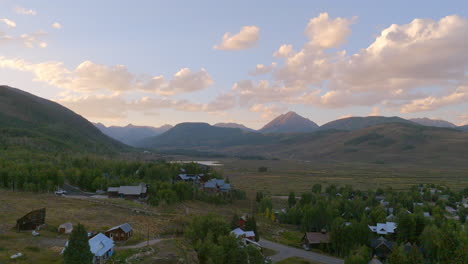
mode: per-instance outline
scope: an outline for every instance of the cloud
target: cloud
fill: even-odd
[[[213,81],[211,77],[205,69],[201,69],[201,70],[197,72],[193,72],[187,68],[182,68],[179,72],[175,73],[173,77],[170,81],[166,81],[163,76],[158,76],[154,77],[150,80],[139,84],[139,88],[145,91],[149,92],[153,92],[162,95],[173,95],[182,93],[186,93],[198,91],[207,88],[213,84]]]
[[[276,68],[277,64],[277,63],[274,62],[270,64],[272,65],[257,64],[255,70],[249,72],[250,75],[254,76],[261,75],[265,74],[270,73]]]
[[[330,19],[328,13],[322,13],[318,15],[320,16],[310,19],[310,20],[305,30],[305,34],[310,40],[310,44],[315,47],[322,48],[335,48],[340,46],[344,43],[351,32],[350,26],[354,23],[357,18],[355,17],[348,19],[339,17],[334,19]]]
[[[104,95],[84,95],[86,96],[62,98],[55,101],[59,103],[84,116],[88,118],[117,119],[120,119],[126,117],[127,108],[127,104],[120,96],[116,95],[112,95],[108,96]]]
[[[401,113],[410,113],[415,112],[428,111],[436,109],[445,106],[449,105],[453,105],[463,103],[468,103],[468,86],[460,86],[452,93],[441,97],[431,96],[411,101],[409,104],[404,105],[401,109]]]
[[[273,56],[278,57],[286,57],[290,54],[294,52],[293,50],[293,46],[291,45],[282,45],[278,50],[273,53]]]
[[[162,95],[172,95],[197,91],[204,89],[210,86],[213,82],[207,71],[203,69],[197,72],[193,72],[189,69],[185,68],[176,73],[170,81],[166,82],[163,76],[157,76],[152,78],[138,77],[129,71],[126,66],[122,65],[109,66],[95,63],[91,61],[85,61],[80,64],[74,69],[69,69],[65,68],[62,62],[56,62],[32,63],[19,59],[8,59],[4,57],[0,57],[0,67],[32,72],[35,76],[35,81],[43,82],[61,88],[73,91],[82,92],[108,91],[115,92],[121,92],[141,90]]]
[[[256,104],[252,106],[248,109],[252,112],[262,113],[261,114],[261,118],[264,119],[271,119],[286,111],[287,109],[286,107],[279,105],[270,105],[260,104]]]
[[[372,43],[367,47],[354,54],[348,55],[345,50],[330,50],[343,44],[351,32],[351,26],[357,18],[331,18],[325,12],[309,21],[305,31],[308,41],[296,53],[289,44],[281,46],[273,55],[285,62],[272,69],[260,66],[253,73],[271,73],[273,78],[271,84],[242,81],[233,87],[239,92],[241,103],[247,100],[251,103],[271,103],[275,102],[309,104],[326,108],[340,108],[354,106],[371,106],[379,104],[403,112],[426,111],[440,108],[455,103],[464,102],[464,92],[461,87],[465,87],[468,69],[468,45],[465,45],[468,34],[468,19],[453,15],[436,20],[428,19],[415,19],[407,24],[399,25],[393,24],[382,30]]]
[[[376,106],[374,108],[373,106],[372,112],[369,113],[368,116],[379,116],[381,115],[380,108]]]
[[[16,23],[14,21],[4,18],[2,18],[1,20],[0,18],[0,22],[2,22],[10,28],[12,28],[16,27]]]
[[[254,47],[259,39],[259,35],[260,29],[256,26],[245,26],[241,28],[239,33],[233,35],[232,33],[228,32],[224,34],[222,39],[221,44],[213,46],[213,48],[219,50],[242,50]]]
[[[62,27],[63,26],[59,23],[57,22],[53,22],[55,23],[51,24],[51,27],[55,29],[61,29]]]
[[[23,7],[19,7],[19,6],[14,9],[17,14],[26,15],[31,15],[35,16],[37,13],[36,11],[31,9],[27,9]]]
[[[47,47],[47,43],[42,39],[47,35],[47,32],[43,31],[37,31],[33,33],[26,34],[22,34],[18,36],[15,36],[9,35],[4,32],[0,31],[0,44],[8,44],[23,45],[28,48],[32,48],[36,47],[43,48]]]

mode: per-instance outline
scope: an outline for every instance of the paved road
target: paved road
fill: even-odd
[[[287,246],[277,243],[263,239],[260,239],[259,244],[263,247],[268,248],[274,250],[278,252],[277,254],[270,257],[274,263],[290,257],[299,257],[308,260],[322,263],[327,264],[344,264],[344,261],[341,259],[321,254],[300,249]]]

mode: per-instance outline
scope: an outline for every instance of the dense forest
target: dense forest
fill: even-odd
[[[395,234],[384,235],[386,239],[394,246],[392,252],[386,262],[392,264],[409,263],[468,263],[468,233],[465,222],[468,211],[464,206],[464,197],[468,196],[468,188],[458,192],[439,186],[413,186],[410,191],[403,192],[390,189],[363,192],[358,190],[354,190],[351,186],[339,187],[331,184],[323,190],[321,184],[315,184],[310,192],[303,193],[298,200],[294,193],[290,193],[288,200],[288,209],[274,212],[271,198],[261,193],[257,193],[258,210],[269,218],[274,219],[281,223],[297,225],[303,232],[319,232],[325,230],[330,233],[330,243],[321,243],[319,249],[334,255],[345,258],[345,263],[368,263],[372,257],[371,241],[380,237],[368,228],[378,223],[395,222],[397,227]],[[449,212],[449,208],[455,208],[453,212]]]

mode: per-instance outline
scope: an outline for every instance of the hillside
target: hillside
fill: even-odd
[[[110,153],[127,149],[124,145],[108,137],[102,133],[91,123],[84,118],[68,109],[54,102],[41,98],[20,90],[6,86],[0,86],[0,147],[6,150],[24,149],[37,151],[54,152],[79,152]]]
[[[213,148],[225,147],[237,145],[249,145],[262,144],[271,141],[270,137],[257,133],[243,131],[238,128],[229,128],[212,126],[206,123],[181,123],[161,135],[143,140],[138,144],[141,146],[149,146],[155,148],[190,149],[205,150]]]
[[[408,119],[411,121],[421,125],[428,126],[439,127],[456,128],[457,126],[447,121],[438,119],[420,118],[411,118],[413,119]]]
[[[288,112],[277,117],[263,127],[259,132],[264,133],[297,133],[310,132],[315,130],[319,127],[317,124],[310,120],[301,116],[294,112]]]
[[[244,131],[249,132],[253,132],[256,130],[247,127],[241,124],[233,123],[217,123],[212,126],[218,127],[231,128],[238,128]]]
[[[336,130],[324,130],[308,133],[284,134],[271,134],[249,133],[243,132],[239,129],[221,128],[214,127],[201,123],[187,123],[181,124],[161,135],[151,139],[151,144],[147,144],[159,150],[172,150],[201,151],[207,153],[216,153],[231,156],[250,156],[255,157],[332,162],[354,162],[399,164],[403,163],[440,165],[441,166],[467,166],[463,157],[468,156],[468,133],[446,128],[428,127],[402,122],[400,123],[383,123],[378,125],[352,131]]]
[[[141,126],[137,126],[130,124],[124,127],[118,126],[111,126],[107,127],[100,123],[94,125],[103,133],[119,141],[131,146],[135,146],[142,140],[146,138],[153,137],[161,134],[173,127],[170,125],[166,125],[159,127]]]
[[[463,131],[468,132],[468,125],[463,125],[465,126],[458,126],[456,129]]]
[[[332,121],[320,126],[319,130],[328,130],[332,129],[337,130],[346,130],[348,131],[357,130],[377,125],[387,123],[397,123],[416,124],[400,117],[394,117],[372,116],[366,117],[352,117],[340,119]]]

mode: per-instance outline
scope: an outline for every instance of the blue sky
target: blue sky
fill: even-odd
[[[459,36],[467,31],[468,3],[464,1],[199,1],[46,1],[34,0],[14,1],[0,0],[0,18],[15,22],[15,27],[0,23],[0,77],[4,83],[62,103],[92,121],[121,125],[129,123],[144,125],[174,124],[185,121],[202,121],[211,123],[231,121],[243,123],[254,128],[259,128],[277,114],[292,110],[320,124],[345,116],[365,116],[371,114],[390,116],[443,118],[458,124],[468,122],[468,97],[467,80],[468,62],[465,55],[455,56],[449,53],[441,58],[426,59],[420,64],[405,66],[398,62],[417,61],[422,57],[430,57],[444,49],[462,52],[467,51],[455,43],[468,42],[468,36]],[[393,23],[397,26],[392,34],[408,34],[412,39],[399,39],[391,43],[384,43],[386,49],[373,57],[366,53],[359,56],[366,59],[360,62],[351,56],[367,48]],[[223,35],[231,31],[231,36],[241,33],[244,26],[254,26],[258,32],[239,47],[233,42],[222,49],[213,49],[215,45],[221,45]],[[369,76],[381,76],[370,85],[365,73],[358,78],[354,73],[376,68],[369,65],[388,53],[396,60],[376,73],[368,70]],[[113,87],[115,65],[122,65],[132,76],[131,85],[120,87]],[[135,87],[138,80],[148,83],[152,77],[164,75],[165,82],[144,90]],[[422,34],[413,34],[411,27],[406,27],[415,19],[426,19],[416,28],[435,37],[422,39]],[[291,44],[295,52],[281,58],[271,56],[283,44]],[[251,75],[257,64],[271,65],[275,61],[276,67],[265,74]],[[426,54],[409,58],[402,49],[408,45],[416,51],[425,50]],[[191,69],[181,81],[169,82],[183,68]],[[323,69],[315,68],[314,61],[325,61],[327,73],[319,74]],[[452,72],[458,68],[457,76],[447,74],[431,80],[435,72]],[[95,71],[103,71],[105,76],[92,85]],[[269,85],[263,92],[256,86],[262,80],[268,81]],[[250,80],[252,85],[239,85],[238,90],[232,88],[237,82]],[[294,62],[293,56],[302,51],[304,55],[300,63]],[[323,46],[323,38],[343,39]],[[80,72],[75,69],[85,61],[93,62],[83,65],[86,71]],[[318,17],[316,29],[308,26],[311,20]],[[395,83],[396,76],[400,81],[403,74],[406,84]],[[60,67],[51,68],[47,62],[60,63]],[[337,58],[336,54],[345,50],[347,55]],[[34,36],[29,44],[24,42],[27,36]],[[298,69],[306,69],[303,74],[295,74]],[[60,23],[60,28],[51,27],[52,23]],[[42,71],[42,78],[38,78],[38,71]],[[456,16],[444,21],[446,16]],[[321,41],[313,36],[322,36]],[[278,98],[269,98],[276,93]],[[360,99],[370,94],[369,99]]]

